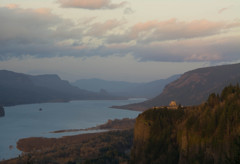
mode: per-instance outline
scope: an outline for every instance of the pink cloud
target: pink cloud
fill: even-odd
[[[122,7],[126,5],[126,2],[117,3],[113,3],[109,0],[58,0],[57,2],[61,4],[62,7],[69,8],[80,8],[93,10],[98,9],[113,9]]]
[[[156,41],[166,41],[184,39],[194,38],[201,37],[206,37],[211,36],[225,32],[233,28],[239,27],[240,21],[240,20],[236,20],[231,22],[219,21],[210,21],[205,19],[199,20],[194,20],[189,22],[183,21],[179,21],[176,19],[168,19],[170,20],[163,21],[159,21],[155,20],[151,21],[138,23],[129,28],[129,32],[126,32],[125,37],[120,36],[129,40],[127,41],[134,40],[147,42]]]
[[[24,13],[30,12],[42,15],[46,15],[47,14],[51,15],[51,10],[48,8],[44,8],[28,9],[23,9],[17,4],[7,4],[9,5],[5,5],[4,7],[10,9]]]
[[[88,35],[98,36],[103,35],[112,30],[120,26],[124,23],[123,21],[119,21],[114,19],[110,20],[108,20],[102,23],[95,23],[91,25],[90,24],[90,28],[87,32]]]
[[[172,19],[167,21],[161,22],[154,22],[154,26],[151,27],[155,29],[155,30],[154,34],[160,34],[160,36],[165,37],[167,37],[171,35],[172,34],[176,36],[183,37],[193,37],[199,35],[203,35],[210,32],[215,31],[220,24],[217,22],[212,22],[205,20],[197,20],[190,22],[182,22],[176,20],[176,19]]]
[[[34,12],[35,12],[42,15],[51,15],[51,10],[47,8],[37,8],[39,9],[35,9]]]
[[[6,8],[13,9],[19,8],[19,5],[15,4],[9,4],[5,6]]]

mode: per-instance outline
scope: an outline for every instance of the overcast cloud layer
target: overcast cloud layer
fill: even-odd
[[[217,63],[238,61],[240,58],[240,20],[238,15],[231,16],[240,6],[239,1],[233,1],[235,4],[226,5],[226,1],[222,0],[223,4],[218,10],[211,12],[215,14],[215,19],[212,17],[206,17],[197,16],[192,19],[186,19],[176,14],[176,17],[166,17],[159,19],[152,17],[142,19],[136,16],[143,14],[141,11],[141,1],[135,9],[134,2],[127,1],[93,0],[60,0],[52,2],[52,6],[47,7],[40,7],[32,6],[23,0],[22,4],[16,0],[16,4],[0,4],[0,60],[5,61],[17,58],[22,59],[27,57],[40,58],[50,58],[67,56],[84,59],[96,56],[103,58],[111,56],[132,56],[138,62],[194,62]],[[144,2],[145,5],[152,2]],[[161,10],[157,14],[161,15]],[[71,17],[71,13],[76,13]],[[164,0],[162,3],[167,4]]]
[[[57,2],[62,6],[60,7],[69,8],[80,8],[92,10],[103,9],[114,9],[122,7],[126,5],[126,2],[114,3],[113,3],[109,0],[58,0]]]

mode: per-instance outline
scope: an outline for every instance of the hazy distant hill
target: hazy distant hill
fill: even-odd
[[[163,91],[160,95],[150,100],[146,101],[142,103],[134,104],[123,106],[121,108],[144,110],[150,107],[157,106],[168,105],[170,101],[174,100],[178,103],[185,105],[195,105],[200,104],[206,100],[209,94],[213,92],[218,93],[226,86],[230,84],[235,84],[240,82],[240,64],[233,64],[231,65],[226,65],[210,67],[202,68],[190,71],[183,74],[180,78],[166,86]]]
[[[80,89],[69,84],[69,82],[62,80],[56,75],[45,75],[33,76],[20,73],[16,73],[11,71],[4,70],[0,70],[0,105],[12,105],[32,103],[48,102],[67,101],[73,100],[92,99],[117,99],[117,97],[112,96],[105,92],[96,93]]]
[[[94,78],[92,79],[84,79],[78,80],[72,83],[72,85],[76,86],[80,88],[83,88],[90,91],[99,91],[100,89],[104,89],[108,91],[109,92],[122,92],[122,91],[127,89],[130,88],[140,85],[142,83],[135,83],[120,81],[110,81],[99,79]]]
[[[175,75],[165,79],[163,79],[150,82],[146,83],[135,83],[120,81],[109,81],[98,79],[86,79],[78,80],[71,84],[80,88],[96,92],[102,89],[106,90],[106,91],[115,95],[122,96],[132,97],[151,98],[157,96],[160,92],[161,94],[162,90],[165,86],[167,84],[177,79],[181,75]]]
[[[145,83],[142,84],[131,89],[130,89],[129,93],[131,94],[132,92],[132,96],[134,96],[138,97],[140,95],[139,97],[149,98],[152,98],[158,95],[162,92],[165,86],[171,82],[179,78],[181,76],[179,75],[174,75],[170,77],[165,79],[156,80],[151,82]]]

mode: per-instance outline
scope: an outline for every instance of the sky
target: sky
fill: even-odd
[[[98,78],[109,80],[139,82],[146,82],[166,78],[176,74],[181,74],[190,70],[202,67],[240,62],[240,0],[177,0],[43,0],[39,1],[27,0],[0,0],[0,69],[8,70],[35,75],[42,74],[58,74],[62,79],[73,81],[79,79]]]

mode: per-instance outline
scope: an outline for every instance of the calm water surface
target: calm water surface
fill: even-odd
[[[0,117],[0,160],[5,159],[16,157],[21,153],[16,147],[16,143],[20,138],[33,137],[58,137],[77,134],[86,133],[84,131],[68,133],[57,133],[59,134],[49,133],[49,132],[58,130],[69,129],[81,129],[86,128],[93,127],[100,124],[106,123],[108,119],[135,118],[141,112],[126,110],[108,108],[113,105],[123,105],[131,103],[135,103],[143,101],[145,99],[131,99],[129,100],[110,100],[88,101],[74,101],[67,103],[45,103],[39,104],[21,105],[9,107],[5,107],[5,117]],[[39,110],[41,107],[42,111]]]

